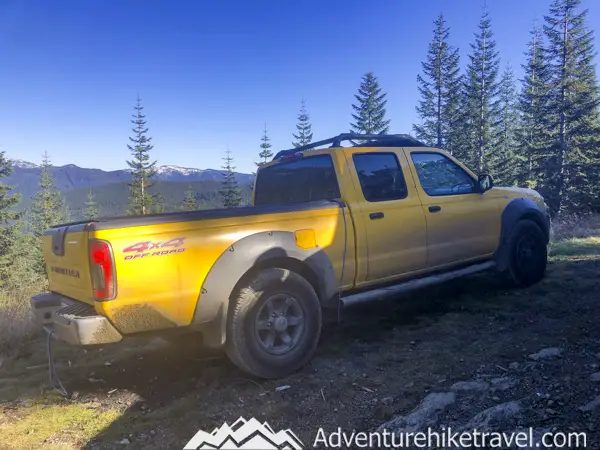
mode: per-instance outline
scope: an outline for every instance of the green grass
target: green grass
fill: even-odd
[[[556,261],[578,259],[595,259],[600,257],[600,237],[589,237],[587,238],[573,238],[561,240],[557,242],[552,242],[550,250],[550,255],[551,259]]]
[[[17,411],[14,415],[0,417],[0,449],[19,449],[54,448],[59,449],[80,448],[81,444],[93,437],[119,417],[121,413],[112,409],[100,410],[97,404],[77,404],[66,401],[54,394],[36,398],[24,402],[25,406]]]

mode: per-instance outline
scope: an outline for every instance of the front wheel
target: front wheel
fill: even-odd
[[[297,273],[281,268],[270,268],[259,272],[231,299],[233,303],[228,315],[226,348],[229,358],[244,371],[261,378],[278,378],[296,371],[306,364],[313,356],[320,338],[322,323],[321,306],[318,297],[310,283]]]
[[[508,279],[511,284],[524,287],[532,285],[540,281],[544,276],[547,264],[547,240],[541,228],[534,222],[530,220],[520,220],[513,230],[508,243],[509,247],[509,263],[507,268],[503,274]]]

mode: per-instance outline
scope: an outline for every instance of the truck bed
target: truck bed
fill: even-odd
[[[90,231],[172,223],[229,218],[302,211],[324,209],[343,206],[343,202],[332,200],[323,200],[319,201],[279,205],[267,205],[212,209],[192,211],[173,212],[133,216],[120,216],[78,221],[54,225],[48,232],[57,228],[69,227],[69,231],[79,231],[78,229]]]

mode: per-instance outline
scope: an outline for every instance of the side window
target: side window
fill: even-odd
[[[266,167],[259,170],[255,184],[255,205],[277,205],[335,199],[340,199],[340,192],[332,158],[329,154],[305,156]]]
[[[418,153],[410,153],[421,185],[427,195],[435,196],[465,194],[475,192],[475,182],[472,177],[459,166],[449,159],[438,153]]]
[[[362,191],[366,200],[372,202],[402,199],[407,197],[407,189],[402,170],[398,161],[397,156],[393,153],[362,153],[353,155],[353,159],[360,183]]]

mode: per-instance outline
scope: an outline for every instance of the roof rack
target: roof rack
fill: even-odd
[[[426,147],[427,145],[413,137],[406,134],[370,134],[348,133],[343,133],[335,137],[311,143],[291,149],[279,151],[272,160],[277,160],[283,156],[316,148],[324,145],[331,144],[330,148],[337,147],[341,147],[341,141],[351,141],[354,147],[380,146],[383,147],[401,147],[405,146],[416,147]],[[352,141],[360,141],[358,144]]]

